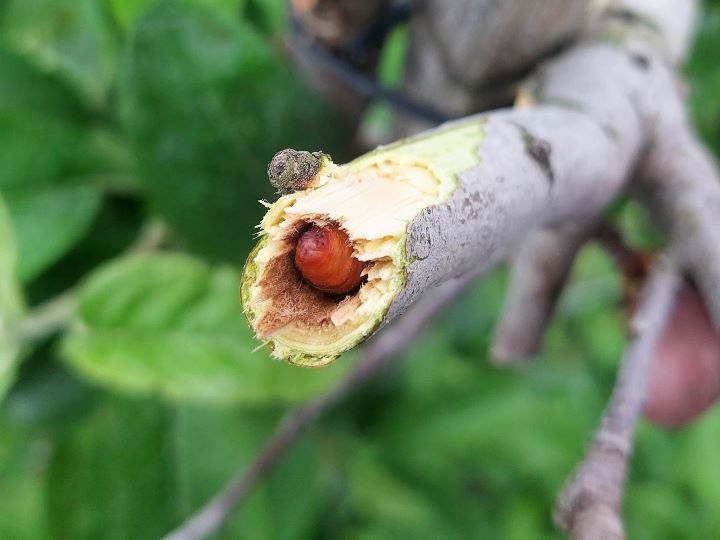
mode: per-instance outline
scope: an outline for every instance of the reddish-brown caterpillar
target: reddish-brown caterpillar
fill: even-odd
[[[333,294],[349,294],[358,288],[362,281],[362,272],[365,266],[353,255],[353,248],[346,233],[334,224],[322,227],[314,225],[301,235],[297,242],[294,260],[299,271],[308,282],[321,291]]]

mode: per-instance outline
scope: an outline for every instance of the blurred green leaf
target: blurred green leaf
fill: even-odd
[[[568,369],[558,370],[551,374],[545,365],[544,372],[533,370],[533,377],[511,386],[506,377],[499,378],[486,374],[486,380],[463,392],[456,387],[455,394],[435,397],[422,404],[421,396],[397,405],[384,428],[393,435],[388,442],[396,456],[413,455],[406,465],[424,476],[440,482],[445,475],[455,476],[458,472],[452,464],[463,464],[465,468],[472,467],[489,489],[506,489],[525,478],[531,479],[548,497],[553,494],[559,478],[571,469],[583,446],[583,434],[590,433],[594,420],[593,412],[600,409],[595,390],[586,376]],[[401,420],[408,417],[419,417],[424,421],[411,423]],[[572,418],[567,417],[567,410],[576,411]]]
[[[497,518],[502,532],[499,536],[505,540],[539,540],[545,538],[555,538],[556,534],[548,532],[548,511],[540,508],[530,499],[519,494],[510,498],[504,506],[503,513]]]
[[[114,17],[123,28],[130,30],[144,14],[148,10],[159,0],[109,0]],[[212,9],[217,13],[236,19],[242,11],[247,0],[189,0],[208,7]]]
[[[45,70],[57,73],[78,89],[80,93],[94,109],[106,105],[109,90],[115,76],[117,52],[117,45],[105,11],[104,2],[97,0],[13,0],[9,5],[2,22],[2,33],[11,46],[31,59]]]
[[[378,78],[383,85],[390,87],[397,87],[401,84],[403,71],[408,47],[408,27],[403,25],[393,29],[388,36],[382,51],[378,68]]]
[[[257,199],[273,195],[266,177],[266,167],[275,152],[287,146],[318,149],[337,139],[337,124],[299,82],[283,60],[248,26],[232,23],[196,3],[161,1],[147,13],[139,23],[131,48],[125,80],[126,113],[140,159],[141,172],[154,206],[192,248],[213,258],[238,262],[244,259],[253,241],[254,228],[264,211]]]
[[[119,539],[124,538],[156,540],[178,520],[177,489],[172,436],[173,415],[167,408],[150,401],[133,401],[109,398],[103,407],[99,408],[79,426],[59,439],[52,455],[48,478],[48,513],[53,538],[73,540]]]
[[[345,463],[350,502],[357,517],[371,523],[380,523],[405,537],[422,538],[447,536],[449,531],[445,530],[443,535],[437,530],[442,528],[442,519],[432,501],[427,499],[423,493],[386,468],[380,454],[369,447],[352,448]]]
[[[284,0],[245,0],[244,18],[249,22],[257,29],[265,34],[271,35],[278,34],[286,30],[288,25],[287,7],[289,3]]]
[[[4,413],[0,412],[0,493],[0,538],[9,540],[42,539],[48,536],[45,501],[44,482],[48,456],[51,449],[51,442],[46,435],[11,422]]]
[[[279,409],[242,410],[219,409],[202,406],[189,406],[173,409],[152,400],[130,400],[107,395],[101,407],[74,429],[58,437],[48,476],[48,507],[53,538],[78,540],[131,538],[135,540],[160,538],[210,500],[230,479],[238,469],[249,466],[283,414]],[[242,506],[223,526],[218,538],[249,538],[260,540],[299,540],[308,537],[314,528],[318,497],[316,481],[317,459],[309,437],[302,437],[256,487]]]
[[[720,485],[716,480],[720,475],[720,461],[717,450],[720,439],[720,408],[716,407],[701,417],[694,425],[687,427],[680,436],[678,458],[674,471],[679,479],[685,482],[695,502],[703,508],[720,508]],[[699,529],[698,537],[710,538],[720,536],[720,515],[713,512],[704,515],[702,520],[696,523]]]
[[[24,281],[28,281],[38,275],[61,256],[83,236],[92,224],[100,205],[100,193],[91,187],[68,185],[70,186],[51,186],[41,190],[19,193],[12,198],[12,211],[20,245],[19,274]]]
[[[404,25],[395,28],[388,36],[384,45],[378,62],[377,75],[378,79],[385,87],[396,88],[400,86],[408,45],[408,27]],[[392,106],[386,102],[375,100],[369,106],[363,114],[361,130],[371,141],[387,141],[390,134],[393,120],[395,116]]]
[[[44,74],[35,67],[13,54],[0,52],[0,146],[3,150],[3,158],[0,162],[0,187],[4,192],[18,240],[20,278],[26,282],[32,280],[60,258],[87,232],[99,207],[101,191],[89,181],[87,175],[101,167],[100,159],[92,149],[89,134],[82,130],[85,118],[80,105],[64,84],[55,78]]]
[[[19,346],[13,333],[13,327],[18,321],[23,311],[23,304],[16,272],[16,245],[4,201],[0,195],[0,401],[5,394],[14,376],[20,353]]]
[[[3,150],[3,158],[0,162],[0,187],[7,192],[26,192],[49,185],[63,184],[66,177],[76,175],[90,166],[85,160],[92,156],[85,154],[84,139],[78,130],[67,124],[50,117],[40,118],[19,114],[0,114],[0,143]]]
[[[526,483],[534,496],[546,499],[549,508],[556,491],[581,454],[585,438],[591,433],[602,406],[597,387],[582,364],[567,361],[528,366],[514,373],[498,370],[478,360],[465,360],[449,352],[446,344],[437,335],[428,337],[412,351],[405,385],[381,424],[382,444],[397,467],[436,490],[447,490],[438,496],[452,509],[454,498],[470,497],[464,491],[472,490],[475,504],[504,504],[496,498],[506,499],[509,492]]]
[[[239,468],[248,467],[281,418],[280,410],[226,410],[186,405],[178,411],[175,435],[183,515],[188,516],[210,500],[229,480]],[[258,485],[223,527],[219,538],[235,539],[240,538],[263,540],[291,540],[311,537],[319,507],[316,451],[309,437],[302,437]]]
[[[53,347],[49,344],[39,348],[28,358],[23,363],[17,379],[5,401],[5,407],[9,415],[13,420],[38,427],[53,429],[59,429],[73,424],[92,410],[99,393],[86,383],[73,376],[64,365],[57,362],[53,354]]]
[[[584,359],[592,365],[601,369],[608,376],[607,383],[612,383],[616,377],[618,365],[627,342],[627,321],[624,316],[613,304],[606,306],[596,307],[594,310],[579,314],[563,328],[566,342],[570,337],[578,350],[583,350]],[[612,300],[612,295],[607,299]]]
[[[53,264],[51,271],[45,272],[27,285],[26,292],[28,304],[33,305],[62,294],[77,284],[91,269],[96,268],[130,248],[133,242],[137,240],[142,231],[145,215],[142,201],[129,196],[109,196],[104,198],[91,227],[79,242],[57,262]]]
[[[720,72],[717,60],[720,47],[720,2],[705,2],[704,14],[700,20],[693,53],[690,58],[685,70],[690,80],[691,90],[691,102],[694,119],[706,143],[712,147],[716,155],[720,155],[720,98]]]
[[[63,343],[64,355],[73,367],[88,378],[116,388],[145,393],[156,393],[175,400],[187,399],[227,403],[270,403],[276,401],[296,401],[315,395],[328,387],[348,368],[348,362],[339,362],[327,369],[311,370],[296,367],[270,359],[265,352],[252,352],[259,344],[253,338],[242,313],[238,297],[239,274],[230,268],[212,269],[187,256],[166,254],[122,259],[108,265],[93,274],[80,291],[79,324]]]
[[[624,240],[634,249],[655,251],[661,249],[665,243],[663,235],[653,221],[648,210],[638,202],[634,200],[626,200],[614,213],[613,219],[622,231]]]
[[[110,4],[113,15],[120,26],[127,30],[131,29],[137,21],[157,0],[110,0]]]
[[[42,71],[22,56],[12,51],[0,49],[0,111],[6,112],[15,111],[21,111],[27,115],[35,115],[39,120],[49,116],[71,122],[76,121],[85,117],[85,112],[82,104],[75,93],[61,80],[57,76]]]
[[[626,489],[625,505],[626,526],[629,538],[636,540],[672,540],[680,538],[714,538],[717,534],[702,534],[698,528],[697,517],[694,513],[692,508],[677,487],[662,483],[639,483],[630,482]]]

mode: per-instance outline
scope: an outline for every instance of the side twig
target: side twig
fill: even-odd
[[[659,259],[652,271],[640,304],[631,323],[632,340],[623,358],[617,382],[611,398],[587,455],[568,482],[558,498],[554,515],[556,523],[575,540],[620,540],[625,538],[620,509],[624,482],[633,445],[633,434],[645,400],[650,362],[655,348],[671,311],[680,281],[674,262],[667,257]]]
[[[510,282],[501,317],[495,329],[491,350],[491,360],[499,365],[508,365],[527,361],[539,353],[547,327],[551,320],[559,297],[566,283],[577,254],[596,225],[596,220],[587,219],[587,223],[580,224],[572,223],[530,232],[510,261]]]
[[[67,291],[53,298],[34,309],[19,322],[15,335],[20,343],[30,343],[40,341],[63,329],[71,320],[76,308],[76,300],[73,291]]]
[[[405,315],[364,347],[362,358],[350,373],[329,391],[296,410],[290,411],[277,428],[275,433],[267,442],[250,466],[236,474],[221,491],[193,516],[178,528],[167,535],[163,540],[197,540],[205,538],[218,530],[253,487],[271,468],[309,426],[327,411],[375,376],[401,351],[416,338],[428,321],[445,307],[473,281],[475,274],[468,274],[445,284],[430,292]]]

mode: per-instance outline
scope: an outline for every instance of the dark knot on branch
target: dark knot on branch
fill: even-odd
[[[325,154],[318,152],[299,151],[291,149],[286,149],[277,153],[270,162],[267,173],[271,184],[277,189],[279,194],[287,194],[306,189],[309,184],[314,180],[321,168]]]

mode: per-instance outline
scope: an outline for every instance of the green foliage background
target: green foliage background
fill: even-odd
[[[263,172],[274,151],[287,146],[324,150],[346,158],[339,121],[302,84],[278,46],[287,25],[281,0],[0,0],[0,539],[154,539],[169,531],[211,497],[239,465],[247,464],[286,409],[330,387],[354,361],[350,354],[326,370],[303,370],[268,360],[247,329],[237,301],[238,275],[263,209],[256,200],[272,196]],[[383,377],[326,418],[299,442],[228,523],[218,538],[283,539],[503,538],[508,540],[558,538],[549,518],[554,496],[583,451],[608,395],[625,341],[618,283],[610,262],[597,248],[586,248],[576,268],[542,358],[525,368],[501,372],[486,363],[488,338],[502,298],[505,274],[498,270],[449,308]],[[642,425],[625,506],[630,539],[720,538],[720,409],[678,433]],[[688,73],[698,128],[717,154],[720,150],[720,2],[708,1]],[[76,299],[76,315],[67,330],[37,344],[21,339],[22,318],[36,307],[71,288]],[[171,250],[156,254],[126,255],[134,240],[160,219],[172,234]],[[612,214],[636,244],[656,242],[641,210],[627,202]],[[384,81],[398,80],[403,32],[391,39],[381,70]],[[387,116],[378,107],[369,116],[375,126]]]

